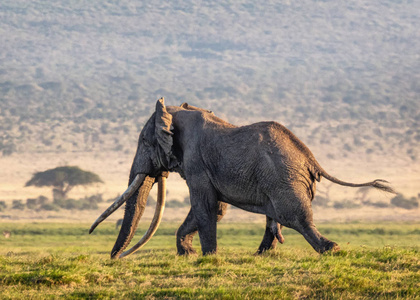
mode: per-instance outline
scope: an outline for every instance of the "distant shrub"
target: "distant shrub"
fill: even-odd
[[[16,152],[17,150],[17,149],[16,145],[12,142],[2,143],[4,142],[0,141],[0,151],[1,151],[3,156],[9,156]]]
[[[106,202],[112,203],[113,202],[119,197],[121,196],[119,194],[118,196],[111,198],[107,199]]]
[[[166,202],[166,207],[171,208],[178,208],[188,206],[185,203],[175,199],[173,199],[171,200]]]
[[[375,151],[373,149],[369,148],[367,149],[366,149],[365,153],[367,154],[371,154]]]
[[[79,201],[78,201],[74,199],[66,199],[68,200],[64,200],[61,204],[60,207],[64,209],[70,209],[68,210],[74,209],[78,209],[79,207]]]
[[[98,203],[100,203],[104,201],[102,195],[103,194],[97,194],[90,196],[84,199],[87,201]]]
[[[34,209],[38,206],[37,203],[37,199],[28,198],[26,201],[26,207],[29,209]]]
[[[414,198],[416,197],[412,197],[409,199],[405,198],[402,194],[398,194],[398,195],[391,199],[391,204],[394,206],[406,209],[415,209],[419,207],[418,199]]]
[[[360,207],[360,205],[351,200],[343,200],[345,201],[338,202],[334,202],[333,207],[336,209],[347,209],[356,208]]]
[[[146,206],[154,206],[152,207],[156,206],[157,201],[151,196],[149,195],[147,199],[147,203]]]
[[[109,130],[109,124],[104,122],[103,122],[100,127],[100,130],[102,134],[107,134]]]
[[[315,206],[324,207],[328,207],[329,205],[330,200],[328,198],[317,195],[312,202],[312,205]]]
[[[78,209],[81,210],[91,210],[99,208],[97,202],[91,201],[88,200],[90,199],[80,199],[79,201],[80,205]]]
[[[388,203],[382,201],[376,202],[372,202],[368,201],[364,203],[364,205],[371,206],[379,208],[386,208],[390,206]]]
[[[59,211],[60,209],[60,207],[54,203],[47,203],[43,204],[40,208],[41,210],[52,211]]]
[[[26,201],[26,207],[29,209],[39,209],[40,207],[48,202],[48,198],[42,195],[41,195],[36,198],[28,198]]]
[[[37,200],[40,205],[46,204],[48,202],[48,198],[45,196],[42,195],[38,196]]]
[[[350,145],[346,143],[346,144],[343,145],[344,150],[348,152],[351,152],[353,150],[351,146]]]
[[[64,209],[70,210],[74,209],[83,210],[88,210],[97,209],[98,207],[98,203],[103,202],[103,199],[101,194],[97,194],[91,196],[76,200],[77,199],[62,199],[58,198],[54,200],[53,204],[58,207]]]
[[[13,200],[12,205],[12,209],[22,210],[26,207],[25,206],[22,202],[22,200]]]
[[[0,201],[0,212],[4,211],[7,207],[7,205],[6,205],[5,201]]]
[[[61,197],[54,197],[53,202],[53,204],[57,206],[58,207],[64,208],[66,204],[65,203],[66,201],[67,200]]]

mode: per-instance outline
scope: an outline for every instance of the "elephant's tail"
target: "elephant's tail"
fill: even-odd
[[[390,185],[388,181],[380,179],[376,179],[376,180],[370,182],[357,184],[353,183],[345,182],[337,178],[330,175],[324,170],[319,166],[318,165],[318,170],[317,175],[319,175],[314,177],[316,178],[320,178],[321,176],[332,182],[336,183],[340,185],[352,187],[373,187],[386,192],[390,193],[397,194],[397,193]]]

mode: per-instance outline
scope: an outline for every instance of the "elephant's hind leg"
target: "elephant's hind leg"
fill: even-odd
[[[309,226],[302,228],[304,229],[300,228],[298,230],[317,252],[322,254],[323,253],[330,250],[334,251],[338,251],[340,249],[338,245],[334,242],[329,240],[323,236],[321,234],[317,229],[314,224],[310,224]]]
[[[183,223],[178,230],[176,234],[177,238],[177,247],[178,255],[183,255],[194,254],[197,252],[192,248],[192,243],[194,235],[198,232],[198,227],[194,215],[190,209],[189,213]],[[221,220],[225,214],[227,209],[227,203],[222,202],[218,202],[217,222]]]
[[[277,245],[277,240],[281,243],[285,242],[284,241],[284,238],[281,233],[281,228],[284,227],[273,220],[273,219],[267,216],[266,219],[266,228],[264,236],[256,254],[261,254],[268,250],[273,249],[275,249]]]
[[[292,189],[289,193],[283,193],[281,201],[277,202],[284,205],[273,205],[277,215],[276,221],[301,233],[310,245],[319,253],[323,253],[330,250],[338,250],[339,248],[335,242],[329,240],[320,234],[313,221],[313,214],[311,204],[311,200],[307,195],[306,190]],[[283,200],[287,198],[287,201]]]

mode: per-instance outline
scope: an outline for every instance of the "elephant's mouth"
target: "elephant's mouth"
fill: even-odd
[[[134,235],[140,220],[144,212],[146,205],[148,196],[156,179],[145,174],[137,174],[136,176],[125,192],[107,209],[103,212],[99,218],[94,222],[89,231],[90,233],[104,220],[116,210],[126,201],[126,207],[123,222],[116,242],[111,253],[111,258],[122,258],[136,251],[146,244],[151,239],[158,227],[160,223],[165,205],[166,195],[166,179],[170,172],[163,172],[158,178],[158,195],[155,213],[149,228],[139,242],[130,249],[124,252],[125,248],[129,245]]]

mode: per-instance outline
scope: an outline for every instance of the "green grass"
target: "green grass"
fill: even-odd
[[[141,250],[128,258],[120,260],[110,260],[109,255],[117,235],[113,224],[101,224],[92,236],[86,234],[91,224],[60,224],[36,223],[32,224],[0,223],[0,231],[13,229],[11,239],[1,237],[0,252],[0,299],[10,299],[87,298],[91,299],[122,298],[257,299],[291,299],[300,298],[351,299],[390,298],[413,299],[420,296],[420,224],[326,224],[319,226],[321,232],[341,245],[341,252],[320,255],[315,253],[301,236],[292,230],[284,230],[285,244],[261,256],[253,256],[261,240],[265,228],[261,225],[249,224],[219,224],[219,251],[217,255],[180,257],[176,255],[175,238],[176,224],[162,224],[153,239]],[[138,240],[145,226],[134,239]],[[198,237],[194,243],[199,250]]]

